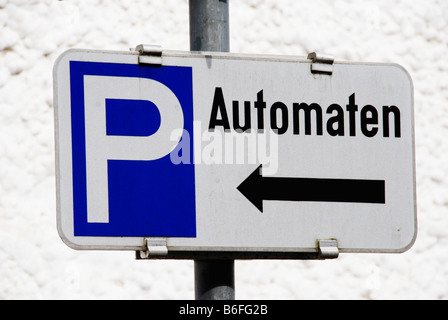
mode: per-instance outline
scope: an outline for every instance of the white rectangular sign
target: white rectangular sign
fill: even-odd
[[[311,73],[311,60],[290,57],[256,56],[166,51],[162,56],[162,65],[139,64],[139,53],[71,50],[59,57],[54,69],[57,150],[58,230],[64,242],[75,249],[104,249],[143,250],[147,238],[166,239],[168,251],[199,252],[315,252],[317,240],[337,240],[340,252],[404,252],[414,244],[417,229],[416,212],[413,106],[413,85],[409,75],[400,65],[334,62],[332,75]]]

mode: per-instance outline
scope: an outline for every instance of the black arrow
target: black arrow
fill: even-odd
[[[356,203],[385,204],[385,181],[381,180],[359,180],[337,179],[290,178],[264,177],[261,174],[262,165],[260,166],[242,183],[237,188],[244,196],[263,213],[263,200],[280,201],[327,202]]]

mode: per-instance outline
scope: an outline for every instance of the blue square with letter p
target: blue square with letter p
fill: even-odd
[[[169,154],[182,142],[188,141],[190,150],[193,150],[193,99],[192,68],[169,66],[156,67],[128,64],[70,61],[71,116],[72,132],[74,236],[99,237],[196,237],[195,171],[193,162],[173,164]]]

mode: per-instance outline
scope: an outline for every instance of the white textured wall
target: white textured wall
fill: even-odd
[[[168,49],[189,50],[188,0],[0,0],[0,299],[120,298],[125,299],[194,299],[193,263],[189,261],[134,261],[134,252],[77,252],[66,247],[57,235],[55,204],[52,66],[58,55],[70,47],[127,50],[141,43],[157,43]],[[334,54],[338,59],[400,63],[408,69],[414,79],[419,234],[414,248],[402,255],[342,255],[337,261],[249,261],[236,263],[236,294],[238,299],[448,299],[448,0],[314,0],[230,0],[231,38],[231,52],[304,55],[315,50]]]

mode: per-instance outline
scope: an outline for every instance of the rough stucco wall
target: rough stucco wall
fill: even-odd
[[[157,43],[168,49],[189,50],[188,0],[63,0],[0,0],[0,299],[78,299],[82,298],[129,299],[194,299],[193,261],[135,261],[133,252],[77,252],[66,247],[57,235],[55,204],[52,66],[59,54],[72,47],[118,50],[126,50],[141,43]],[[448,299],[448,160],[448,54],[448,2],[443,0],[377,0],[373,1],[339,0],[298,1],[294,0],[230,0],[231,52],[304,55],[314,50],[333,54],[340,60],[400,63],[412,74],[415,88],[415,117],[419,235],[413,249],[402,255],[342,255],[337,261],[249,261],[236,263],[236,295],[238,299]]]

